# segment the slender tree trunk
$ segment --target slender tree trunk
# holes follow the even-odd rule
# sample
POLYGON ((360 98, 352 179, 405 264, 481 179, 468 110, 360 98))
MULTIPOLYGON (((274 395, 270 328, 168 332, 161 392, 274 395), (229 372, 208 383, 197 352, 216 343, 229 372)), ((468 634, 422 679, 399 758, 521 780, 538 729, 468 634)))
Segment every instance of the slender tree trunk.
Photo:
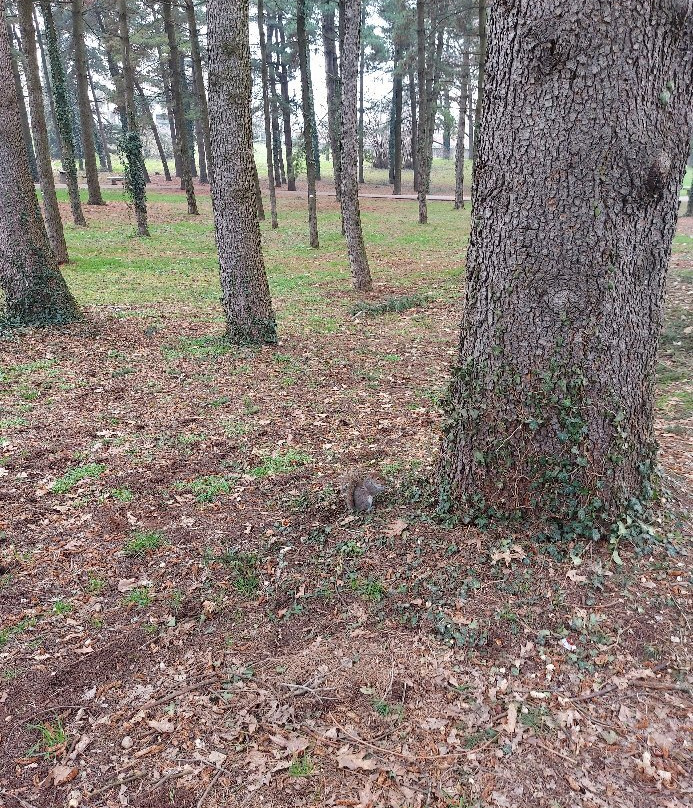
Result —
POLYGON ((170 84, 168 77, 170 74, 170 59, 166 59, 163 54, 161 48, 157 48, 160 77, 161 77, 169 125, 169 129, 174 162, 174 168, 175 176, 180 179, 182 175, 180 163, 180 150, 177 145, 177 136, 170 84))
POLYGON ((469 51, 463 38, 463 45, 464 49, 460 81, 460 97, 455 160, 455 196, 454 209, 464 209, 464 170, 465 148, 465 117, 467 106, 467 96, 469 84, 469 51))
POLYGON ((401 195, 402 153, 402 123, 403 101, 403 82, 401 69, 402 53, 401 37, 396 32, 394 46, 393 85, 394 131, 393 167, 393 195, 401 195))
POLYGON ((425 14, 426 0, 416 0, 416 27, 417 59, 416 63, 418 95, 417 142, 416 165, 416 189, 419 196, 419 221, 421 221, 422 209, 421 195, 423 186, 422 179, 422 172, 425 168, 423 164, 423 153, 425 149, 426 139, 425 129, 427 121, 426 108, 426 37, 425 14))
POLYGON ((27 86, 33 133, 36 150, 37 167, 43 199, 44 220, 50 244, 58 264, 68 263, 69 258, 56 193, 51 159, 50 148, 44 110, 43 94, 39 74, 35 32, 32 14, 33 0, 18 0, 18 14, 26 71, 27 86))
POLYGON ((342 163, 341 169, 342 183, 341 206, 350 264, 355 289, 359 291, 371 291, 372 281, 362 231, 359 205, 357 165, 358 145, 357 109, 361 22, 361 0, 346 0, 344 7, 344 27, 343 48, 341 53, 342 109, 340 130, 342 163))
POLYGON ((308 203, 310 244, 311 248, 319 248, 317 217, 316 175, 316 159, 314 145, 313 120, 311 100, 311 85, 310 68, 306 29, 306 0, 297 0, 297 43, 301 81, 302 106, 304 125, 304 139, 306 158, 306 168, 308 191, 308 203))
POLYGON ((72 125, 72 120, 67 92, 66 77, 63 65, 60 58, 57 37, 51 7, 50 0, 41 0, 41 8, 44 19, 48 51, 56 109, 58 129, 62 145, 63 164, 74 223, 79 226, 86 226, 79 193, 72 125))
POLYGON ((84 27, 84 0, 72 0, 72 27, 79 114, 82 136, 82 144, 88 191, 87 205, 105 205, 101 192, 98 175, 92 114, 89 96, 88 69, 84 27))
MULTIPOLYGON (((265 213, 260 184, 256 164, 254 158, 254 151, 253 153, 253 176, 255 189, 257 217, 259 221, 265 221, 265 213)), ((251 139, 251 151, 254 145, 251 139)), ((251 137, 252 135, 252 128, 251 130, 251 137)))
POLYGON ((487 41, 486 27, 487 23, 487 13, 486 0, 479 0, 478 9, 479 45, 479 58, 478 73, 477 96, 474 116, 475 118, 474 133, 475 149, 479 134, 479 128, 481 121, 481 116, 484 88, 487 41))
POLYGON ((327 96, 328 128, 328 135, 332 160, 335 189, 337 199, 339 202, 341 191, 341 156, 339 152, 339 144, 340 140, 339 125, 340 94, 339 89, 339 68, 336 43, 337 43, 337 33, 335 25, 335 0, 330 0, 329 4, 325 5, 321 15, 321 26, 325 63, 325 69, 327 96))
POLYGON ((269 96, 272 138, 272 147, 274 163, 274 175, 276 188, 286 183, 286 174, 283 160, 279 122, 275 64, 272 58, 271 47, 274 37, 275 28, 267 22, 267 38, 265 47, 268 77, 268 92, 269 96))
POLYGON ((173 8, 172 0, 162 0, 162 8, 165 32, 168 40, 170 57, 171 88, 177 138, 174 146, 177 150, 180 158, 181 186, 186 192, 189 215, 198 215, 195 192, 189 162, 190 151, 184 110, 183 99, 182 79, 180 71, 180 58, 175 28, 173 24, 173 8))
POLYGON ((443 158, 447 160, 451 160, 451 141, 452 129, 454 120, 451 114, 450 107, 450 95, 449 88, 446 86, 443 91, 442 111, 443 121, 443 158))
MULTIPOLYGON (((194 120, 196 119, 196 113, 193 108, 190 91, 190 86, 186 72, 185 57, 181 51, 179 58, 183 110, 185 127, 187 135, 188 155, 191 177, 197 178, 198 174, 195 156, 195 145, 196 137, 194 120)), ((177 18, 174 15, 174 24, 177 18)))
POLYGON ((203 128, 199 113, 195 121, 195 134, 198 153, 199 175, 200 182, 203 184, 208 184, 209 182, 207 167, 207 157, 205 149, 205 141, 203 128))
POLYGON ((415 71, 412 63, 409 68, 409 93, 411 124, 411 148, 413 172, 413 186, 415 191, 418 191, 419 178, 418 155, 418 127, 417 104, 415 71))
POLYGON ((364 173, 364 86, 365 64, 365 48, 363 34, 366 18, 366 0, 361 0, 360 23, 360 30, 361 34, 360 41, 358 93, 359 93, 358 124, 358 180, 359 184, 365 184, 364 173))
POLYGON ((289 86, 285 37, 282 14, 280 12, 277 18, 280 43, 280 87, 282 100, 281 104, 283 120, 283 130, 287 169, 287 190, 296 192, 295 173, 293 158, 293 147, 291 125, 291 106, 288 87, 289 86))
POLYGON ((312 77, 309 64, 308 76, 309 78, 309 98, 311 122, 312 122, 311 128, 313 140, 312 142, 315 167, 315 175, 316 181, 321 181, 321 164, 318 131, 314 100, 314 95, 312 81, 312 77))
POLYGON ((56 151, 58 159, 62 161, 62 145, 58 128, 54 97, 52 89, 50 73, 40 28, 36 6, 33 7, 33 17, 37 43, 39 47, 43 76, 43 85, 45 89, 44 96, 48 103, 48 109, 56 151))
POLYGON ((5 316, 10 322, 20 325, 59 324, 74 320, 78 315, 76 304, 64 281, 51 248, 40 212, 29 167, 27 152, 22 138, 18 101, 13 72, 9 37, 4 12, 0 11, 0 144, 0 285, 5 295, 5 316))
POLYGON ((475 127, 474 126, 474 117, 475 105, 471 79, 470 78, 469 93, 469 107, 467 113, 468 119, 469 147, 468 151, 469 159, 473 161, 475 157, 474 134, 475 127))
POLYGON ((122 50, 122 84, 124 100, 126 129, 121 140, 121 147, 125 160, 125 185, 133 201, 139 237, 149 237, 146 197, 146 181, 141 141, 138 126, 134 95, 134 75, 128 26, 127 7, 127 0, 118 0, 119 28, 122 50))
POLYGON ((102 118, 100 111, 100 105, 97 97, 89 64, 87 64, 88 70, 88 76, 89 84, 93 101, 95 114, 98 128, 99 138, 101 144, 100 159, 102 169, 106 169, 108 172, 112 172, 112 164, 102 118))
POLYGON ((628 532, 629 510, 638 522, 656 483, 653 411, 657 342, 662 327, 666 277, 679 206, 679 190, 689 147, 693 78, 690 18, 655 0, 620 4, 617 16, 605 0, 585 0, 564 6, 558 18, 555 3, 543 0, 491 4, 487 81, 474 171, 471 238, 467 260, 466 302, 458 367, 453 378, 441 460, 441 504, 474 519, 514 518, 522 531, 578 541, 628 532), (589 47, 590 60, 573 60, 574 48, 589 47), (547 38, 546 30, 557 31, 557 40, 547 38), (546 29, 551 19, 561 28, 546 29), (541 523, 537 531, 528 519, 541 523))
POLYGON ((211 188, 220 265, 222 298, 227 320, 227 334, 236 343, 276 343, 276 326, 262 252, 260 230, 256 213, 255 164, 252 145, 251 96, 251 70, 249 40, 248 4, 240 0, 209 0, 207 10, 208 33, 209 105, 214 170, 211 188))
POLYGON ((261 75, 266 154, 269 189, 272 229, 276 229, 278 224, 275 186, 276 188, 276 178, 274 172, 274 166, 272 144, 272 137, 270 117, 267 58, 267 52, 265 35, 264 8, 263 0, 257 0, 259 41, 260 45, 261 75))
POLYGON ((169 182, 172 181, 167 159, 155 120, 148 100, 139 81, 135 79, 135 88, 140 99, 140 105, 145 115, 147 124, 152 133, 163 168, 165 180, 169 182))
POLYGON ((200 123, 202 128, 207 172, 211 178, 212 167, 208 105, 204 82, 199 36, 193 0, 185 0, 187 20, 190 37, 195 92, 200 123))

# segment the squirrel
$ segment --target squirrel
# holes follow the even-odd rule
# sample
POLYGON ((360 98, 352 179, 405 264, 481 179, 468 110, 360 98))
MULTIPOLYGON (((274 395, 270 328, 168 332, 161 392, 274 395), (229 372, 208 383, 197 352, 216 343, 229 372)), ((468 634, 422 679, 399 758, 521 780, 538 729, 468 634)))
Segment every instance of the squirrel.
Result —
POLYGON ((341 478, 340 485, 340 491, 345 500, 347 507, 350 512, 359 512, 370 511, 373 505, 374 499, 385 490, 384 486, 372 478, 357 472, 353 472, 341 478))

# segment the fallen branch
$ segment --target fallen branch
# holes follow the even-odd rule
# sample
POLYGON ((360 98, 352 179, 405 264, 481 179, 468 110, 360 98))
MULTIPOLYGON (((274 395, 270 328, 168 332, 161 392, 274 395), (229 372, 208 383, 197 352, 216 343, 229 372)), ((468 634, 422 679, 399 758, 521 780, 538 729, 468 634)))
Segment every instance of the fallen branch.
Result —
POLYGON ((120 776, 109 781, 99 788, 91 792, 88 796, 89 799, 104 793, 111 789, 139 779, 145 776, 145 773, 141 771, 137 771, 124 777, 120 776))

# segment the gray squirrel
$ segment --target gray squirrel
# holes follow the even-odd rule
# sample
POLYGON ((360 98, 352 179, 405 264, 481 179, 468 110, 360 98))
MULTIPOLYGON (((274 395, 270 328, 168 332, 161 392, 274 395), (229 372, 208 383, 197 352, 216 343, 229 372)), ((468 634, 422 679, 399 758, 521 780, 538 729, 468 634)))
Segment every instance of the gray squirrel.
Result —
POLYGON ((353 472, 343 477, 340 481, 340 491, 345 500, 347 507, 350 512, 366 512, 371 510, 373 505, 374 499, 385 490, 384 486, 372 478, 357 472, 353 472))

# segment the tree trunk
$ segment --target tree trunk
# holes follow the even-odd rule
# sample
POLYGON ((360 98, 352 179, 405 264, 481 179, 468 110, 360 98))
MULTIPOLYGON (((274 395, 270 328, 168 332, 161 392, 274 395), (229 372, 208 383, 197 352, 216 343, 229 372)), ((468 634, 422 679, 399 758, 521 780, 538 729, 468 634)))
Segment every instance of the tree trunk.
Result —
POLYGON ((282 101, 283 128, 287 170, 287 190, 296 192, 295 173, 293 158, 293 147, 291 127, 291 106, 288 87, 289 83, 288 74, 286 45, 282 14, 280 13, 277 18, 280 43, 280 86, 282 101))
POLYGON ((693 91, 693 31, 684 6, 653 1, 620 3, 617 15, 605 0, 576 1, 559 9, 549 0, 524 1, 492 4, 490 17, 487 82, 474 172, 472 229, 467 262, 466 301, 459 360, 452 383, 441 457, 441 504, 482 523, 492 517, 516 519, 525 532, 530 517, 544 523, 550 537, 582 540, 628 532, 626 513, 637 515, 655 486, 655 448, 653 402, 657 344, 662 325, 666 275, 677 218, 679 189, 688 152, 693 91))
MULTIPOLYGON (((35 32, 41 58, 41 62, 43 75, 44 97, 48 103, 48 108, 56 152, 59 160, 62 161, 62 145, 58 128, 54 97, 52 89, 49 69, 42 37, 39 24, 39 19, 35 5, 33 11, 33 16, 35 32)), ((50 133, 49 135, 49 144, 50 142, 50 133)))
MULTIPOLYGON (((188 157, 190 168, 190 172, 193 179, 198 177, 197 167, 195 157, 195 142, 196 138, 195 127, 196 112, 193 108, 190 91, 190 85, 186 71, 185 57, 183 53, 179 51, 179 61, 181 82, 183 118, 187 135, 188 153, 188 157)), ((177 24, 176 16, 174 14, 174 28, 177 24)))
POLYGON ((471 82, 470 80, 469 95, 469 107, 467 112, 468 118, 469 145, 468 152, 469 159, 473 161, 475 157, 474 132, 475 131, 474 120, 475 103, 474 102, 474 95, 471 82))
POLYGON ((195 92, 200 123, 202 128, 207 172, 211 178, 212 167, 208 105, 204 82, 199 36, 193 0, 185 0, 187 19, 190 37, 195 92))
POLYGON ((125 113, 126 130, 123 134, 120 145, 125 161, 125 186, 133 202, 139 236, 149 237, 146 197, 146 181, 141 140, 138 127, 134 95, 134 76, 128 27, 127 0, 118 0, 119 22, 119 30, 122 48, 122 83, 125 113))
MULTIPOLYGON (((457 137, 455 159, 455 194, 454 209, 464 209, 464 170, 465 148, 464 142, 465 138, 465 115, 467 107, 467 97, 469 82, 469 50, 465 47, 463 58, 460 81, 460 96, 457 137)), ((463 47, 466 45, 463 39, 463 47)))
POLYGON ((358 191, 357 161, 358 143, 357 118, 357 101, 360 47, 361 17, 361 0, 346 0, 344 7, 344 28, 343 49, 341 53, 342 109, 340 130, 342 163, 341 169, 342 183, 341 203, 343 220, 354 287, 357 291, 370 291, 373 287, 365 248, 361 224, 358 191))
POLYGON ((479 136, 479 128, 481 121, 481 114, 484 88, 487 42, 486 26, 487 16, 486 0, 479 0, 478 9, 479 45, 479 55, 477 87, 477 96, 474 116, 475 118, 474 133, 475 149, 476 151, 476 142, 479 136))
POLYGON ((72 321, 78 316, 77 306, 64 281, 51 248, 40 212, 30 171, 26 147, 22 138, 18 101, 12 66, 10 43, 4 13, 0 12, 0 285, 5 295, 5 317, 11 323, 19 325, 56 324, 72 321))
POLYGON ((72 0, 72 22, 73 42, 79 113, 82 136, 82 144, 88 191, 87 205, 105 205, 101 192, 98 175, 92 114, 89 96, 88 67, 84 28, 84 0, 72 0))
POLYGON ((451 160, 451 141, 452 129, 454 120, 451 114, 450 107, 450 97, 449 88, 446 86, 443 92, 442 112, 443 122, 443 158, 447 160, 451 160))
POLYGON ((253 153, 251 111, 251 69, 249 39, 248 3, 238 0, 209 0, 207 8, 210 128, 214 170, 211 187, 219 259, 223 303, 227 320, 227 334, 234 343, 276 343, 276 326, 262 252, 260 230, 256 213, 255 164, 253 153))
MULTIPOLYGON (((12 63, 13 75, 15 82, 20 118, 22 133, 27 153, 32 178, 35 183, 39 181, 39 176, 35 152, 23 88, 19 70, 18 59, 15 59, 13 53, 12 63)), ((11 44, 14 37, 18 53, 22 54, 22 43, 16 33, 8 24, 8 38, 11 44)), ((27 73, 26 66, 24 66, 24 73, 27 73)))
POLYGON ((365 26, 366 14, 366 0, 361 0, 360 23, 360 29, 361 33, 360 42, 359 71, 359 84, 358 91, 359 95, 358 120, 358 180, 359 184, 365 184, 364 171, 364 86, 365 64, 365 48, 363 36, 363 30, 365 26))
POLYGON ((66 176, 66 180, 73 219, 75 224, 79 226, 86 226, 86 221, 83 213, 79 191, 70 105, 68 99, 66 77, 64 67, 60 58, 56 31, 53 18, 50 0, 41 0, 41 8, 44 20, 48 52, 56 110, 57 122, 62 148, 62 163, 66 176))
POLYGON ((205 149, 205 141, 202 123, 198 112, 195 122, 195 135, 198 154, 199 174, 200 184, 209 184, 207 168, 207 157, 205 149))
POLYGON ((402 153, 402 128, 403 94, 402 61, 403 51, 400 33, 395 31, 393 77, 394 136, 393 163, 393 195, 401 195, 402 153))
MULTIPOLYGON (((256 164, 254 158, 254 152, 253 155, 253 177, 255 189, 256 203, 256 209, 258 221, 264 221, 266 217, 265 216, 264 206, 263 202, 261 189, 256 164)), ((251 140, 251 149, 253 149, 253 144, 251 140)), ((252 137, 252 130, 251 135, 252 137)))
POLYGON ((39 178, 43 199, 44 219, 49 241, 58 264, 67 263, 69 258, 56 194, 49 143, 44 111, 43 95, 41 86, 36 48, 36 38, 32 14, 33 0, 18 0, 18 15, 25 63, 28 94, 39 178))
POLYGON ((162 165, 165 178, 166 181, 172 181, 167 159, 163 147, 157 126, 148 100, 139 81, 135 80, 135 88, 140 99, 142 109, 146 117, 147 123, 153 136, 162 165))
POLYGON ((267 54, 264 24, 264 7, 263 0, 257 0, 259 41, 260 46, 261 76, 266 153, 271 215, 271 229, 276 229, 278 224, 275 187, 276 187, 276 179, 274 171, 271 124, 270 119, 267 54))
POLYGON ((430 187, 430 178, 432 166, 433 139, 439 87, 440 74, 443 46, 443 29, 437 30, 438 20, 436 15, 430 23, 428 54, 425 63, 425 98, 419 113, 419 177, 418 190, 419 212, 419 224, 427 224, 427 198, 430 187), (421 123, 422 118, 426 118, 422 127, 421 123))
POLYGON ((101 168, 106 170, 112 173, 112 164, 102 118, 100 111, 100 105, 97 97, 89 64, 87 62, 89 85, 93 101, 99 136, 99 140, 101 145, 100 156, 101 168))
POLYGON ((306 30, 306 0, 297 0, 297 43, 301 81, 302 107, 304 126, 304 141, 306 157, 306 170, 308 190, 308 205, 310 244, 311 248, 319 248, 317 217, 316 177, 316 159, 314 145, 313 118, 311 100, 311 82, 309 57, 306 30))
POLYGON ((408 82, 409 86, 409 94, 411 121, 411 149, 413 173, 413 186, 415 191, 418 191, 419 172, 418 163, 418 129, 417 104, 415 70, 412 63, 409 68, 408 82))
POLYGON ((280 187, 287 182, 282 152, 276 80, 276 71, 275 64, 272 58, 271 47, 274 37, 275 27, 267 23, 267 37, 265 48, 268 77, 268 89, 270 108, 272 139, 272 147, 274 163, 274 175, 276 187, 280 187))
POLYGON ((326 3, 321 15, 321 26, 325 63, 326 88, 327 92, 328 135, 332 160, 334 181, 336 196, 339 202, 341 191, 341 156, 339 152, 340 135, 339 130, 340 91, 339 84, 339 68, 336 43, 337 43, 337 33, 335 25, 335 1, 331 0, 326 3))
POLYGON ((168 79, 170 75, 170 59, 165 59, 163 54, 161 48, 157 48, 158 59, 160 75, 162 83, 169 124, 169 129, 174 162, 174 168, 175 176, 180 179, 182 175, 180 163, 180 150, 177 145, 177 138, 170 83, 168 79))
POLYGON ((186 192, 189 215, 198 215, 198 211, 189 160, 190 152, 187 127, 185 119, 183 100, 182 78, 180 71, 180 57, 175 28, 173 24, 173 7, 172 0, 162 0, 162 8, 165 32, 168 40, 170 60, 171 91, 177 137, 174 146, 179 156, 181 176, 181 186, 186 192))

